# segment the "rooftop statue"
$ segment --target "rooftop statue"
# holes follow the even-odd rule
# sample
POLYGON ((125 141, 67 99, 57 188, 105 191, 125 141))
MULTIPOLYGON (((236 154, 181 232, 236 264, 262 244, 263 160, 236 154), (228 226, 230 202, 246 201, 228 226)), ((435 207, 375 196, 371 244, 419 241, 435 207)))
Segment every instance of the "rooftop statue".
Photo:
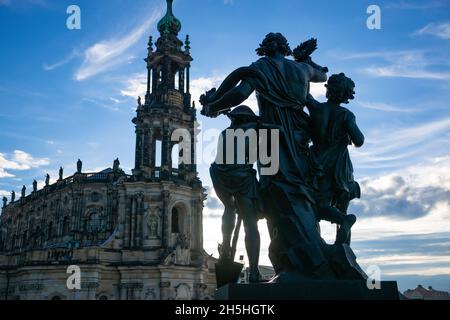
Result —
POLYGON ((81 160, 79 159, 78 158, 77 165, 77 173, 80 174, 82 173, 82 166, 83 164, 81 160))
POLYGON ((8 199, 5 197, 4 196, 2 200, 3 202, 3 208, 5 208, 7 204, 8 199))
POLYGON ((26 197, 26 187, 24 184, 21 191, 21 197, 24 198, 26 197))
POLYGON ((35 179, 33 182, 33 192, 37 192, 37 182, 35 179))
POLYGON ((50 176, 47 172, 45 180, 45 185, 48 186, 49 186, 50 182, 50 176))
POLYGON ((63 169, 64 171, 63 167, 60 167, 59 172, 59 179, 60 181, 63 180, 63 169))
POLYGON ((11 202, 12 204, 15 200, 15 195, 16 197, 15 191, 12 191, 11 194, 11 202))
POLYGON ((118 158, 114 160, 113 167, 113 171, 116 172, 120 171, 120 162, 118 158))
MULTIPOLYGON (((260 116, 262 122, 280 127, 279 144, 279 171, 274 175, 260 176, 259 185, 264 213, 267 219, 271 240, 269 255, 277 275, 276 281, 282 282, 297 279, 365 279, 366 276, 356 263, 356 258, 348 245, 340 243, 329 245, 321 238, 318 226, 319 206, 315 185, 316 177, 315 165, 310 156, 309 145, 311 137, 310 119, 304 109, 308 100, 310 82, 327 82, 327 69, 314 63, 307 57, 300 61, 288 59, 292 51, 286 38, 281 33, 269 33, 256 51, 261 58, 247 67, 240 68, 231 73, 217 90, 213 89, 202 95, 200 101, 203 106, 202 114, 209 117, 216 117, 221 114, 225 114, 243 102, 256 90, 260 116)), ((308 54, 308 46, 314 45, 313 40, 303 46, 308 54)))

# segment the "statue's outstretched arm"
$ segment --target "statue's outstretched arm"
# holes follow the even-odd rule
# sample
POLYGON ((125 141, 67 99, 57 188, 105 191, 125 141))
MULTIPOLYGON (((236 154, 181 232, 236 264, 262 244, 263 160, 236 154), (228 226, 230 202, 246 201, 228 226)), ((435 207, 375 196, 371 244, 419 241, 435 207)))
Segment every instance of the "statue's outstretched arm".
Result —
POLYGON ((325 82, 328 80, 328 77, 326 72, 323 72, 326 70, 321 70, 314 68, 309 65, 307 65, 309 70, 310 80, 310 82, 316 83, 320 83, 325 82))
POLYGON ((355 116, 352 114, 348 119, 347 123, 347 127, 350 138, 355 147, 362 147, 365 141, 365 138, 363 134, 357 125, 355 116))
POLYGON ((208 104, 206 110, 206 115, 216 115, 232 108, 239 105, 243 102, 253 93, 254 89, 247 81, 243 80, 239 85, 230 90, 226 93, 219 99, 215 101, 208 104))
POLYGON ((256 69, 251 67, 241 67, 232 72, 223 82, 218 90, 214 88, 204 94, 200 98, 200 102, 204 107, 201 113, 206 116, 217 116, 218 114, 228 110, 246 100, 255 89, 246 79, 256 79, 264 89, 269 87, 265 76, 256 69))

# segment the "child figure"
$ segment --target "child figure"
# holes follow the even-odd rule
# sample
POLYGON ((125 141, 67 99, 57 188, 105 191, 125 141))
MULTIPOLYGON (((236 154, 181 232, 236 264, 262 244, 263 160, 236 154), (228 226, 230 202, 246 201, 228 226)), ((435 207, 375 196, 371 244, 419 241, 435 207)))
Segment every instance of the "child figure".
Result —
MULTIPOLYGON (((210 166, 210 173, 214 188, 217 195, 224 205, 225 209, 222 219, 222 226, 223 242, 220 248, 220 259, 232 259, 231 255, 231 239, 235 224, 237 213, 242 219, 245 231, 245 244, 247 253, 249 260, 249 282, 261 282, 261 276, 258 267, 260 247, 260 237, 257 224, 258 220, 258 182, 256 176, 256 171, 253 166, 257 159, 251 159, 249 147, 252 147, 245 138, 245 161, 242 163, 237 160, 239 156, 237 148, 240 142, 226 140, 229 132, 235 132, 240 129, 242 133, 248 130, 256 130, 259 119, 248 106, 238 106, 227 115, 231 121, 231 125, 221 133, 221 139, 219 143, 218 157, 214 163, 210 166), (227 147, 232 146, 234 149, 234 158, 233 163, 227 163, 227 147)), ((257 144, 253 146, 257 148, 257 144)))
POLYGON ((320 168, 318 176, 319 194, 318 198, 319 208, 319 220, 325 220, 340 225, 336 238, 336 243, 345 243, 350 244, 351 236, 350 229, 356 221, 355 215, 347 215, 347 211, 350 201, 356 198, 360 198, 360 188, 358 183, 354 180, 352 163, 349 155, 348 146, 352 144, 356 147, 361 147, 364 142, 364 136, 358 127, 353 113, 339 104, 347 103, 354 98, 355 83, 343 73, 331 76, 328 82, 326 96, 328 100, 326 103, 319 103, 309 94, 307 105, 310 115, 310 122, 313 145, 311 149, 312 156, 320 168))

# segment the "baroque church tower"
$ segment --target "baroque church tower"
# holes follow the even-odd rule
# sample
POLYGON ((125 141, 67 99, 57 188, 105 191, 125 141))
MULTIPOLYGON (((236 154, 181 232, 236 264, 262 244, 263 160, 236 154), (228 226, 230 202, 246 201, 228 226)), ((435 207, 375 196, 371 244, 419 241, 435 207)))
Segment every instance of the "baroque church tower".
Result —
POLYGON ((178 34, 181 29, 181 23, 173 14, 172 4, 174 0, 167 0, 167 13, 158 24, 158 30, 160 34, 154 50, 153 38, 149 37, 148 50, 148 55, 145 60, 147 64, 147 88, 144 105, 139 102, 136 118, 132 120, 136 127, 136 142, 135 169, 133 173, 138 179, 150 181, 160 180, 167 181, 182 181, 191 186, 198 184, 194 153, 196 110, 194 104, 191 108, 190 81, 190 65, 191 61, 189 36, 186 36, 183 49, 183 42, 179 40, 178 34), (185 139, 191 140, 190 145, 186 146, 186 140, 183 149, 179 145, 180 140, 175 137, 174 132, 181 129, 185 132, 185 139), (188 159, 183 163, 181 159, 188 159), (183 152, 189 154, 179 154, 183 152))
MULTIPOLYGON (((132 190, 138 190, 142 185, 151 186, 161 197, 150 195, 141 199, 144 213, 147 205, 152 212, 159 212, 160 216, 161 231, 158 235, 159 241, 147 241, 149 237, 144 228, 143 234, 135 233, 132 240, 132 231, 126 238, 125 244, 130 247, 142 244, 144 248, 159 246, 164 250, 169 250, 182 242, 189 247, 193 259, 201 254, 203 246, 202 214, 204 194, 195 163, 195 140, 196 110, 194 105, 191 106, 190 83, 190 65, 191 61, 189 36, 187 36, 183 46, 183 42, 179 40, 178 35, 181 29, 181 23, 173 14, 173 0, 167 0, 167 12, 158 24, 159 37, 155 49, 151 35, 148 44, 148 54, 145 60, 147 67, 147 87, 144 104, 139 97, 136 117, 133 120, 136 130, 135 165, 132 182, 126 185, 132 190), (159 202, 158 208, 153 207, 159 202)), ((134 199, 135 207, 135 213, 139 222, 139 202, 134 199)), ((148 216, 147 220, 157 218, 148 216)), ((129 217, 133 222, 136 217, 129 217)), ((146 225, 152 225, 149 220, 146 225)))

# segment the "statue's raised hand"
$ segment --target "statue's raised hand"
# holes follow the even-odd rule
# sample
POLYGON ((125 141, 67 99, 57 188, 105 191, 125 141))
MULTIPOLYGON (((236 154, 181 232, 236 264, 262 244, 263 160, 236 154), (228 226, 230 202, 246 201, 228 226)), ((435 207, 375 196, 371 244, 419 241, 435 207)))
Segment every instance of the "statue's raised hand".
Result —
POLYGON ((206 94, 201 95, 199 100, 203 107, 200 113, 204 116, 210 117, 213 118, 218 116, 212 112, 209 104, 213 101, 217 91, 216 88, 214 88, 204 93, 206 94))
POLYGON ((208 91, 204 94, 200 96, 200 103, 204 106, 205 106, 211 102, 215 100, 215 98, 214 100, 217 91, 216 88, 214 88, 208 91))

